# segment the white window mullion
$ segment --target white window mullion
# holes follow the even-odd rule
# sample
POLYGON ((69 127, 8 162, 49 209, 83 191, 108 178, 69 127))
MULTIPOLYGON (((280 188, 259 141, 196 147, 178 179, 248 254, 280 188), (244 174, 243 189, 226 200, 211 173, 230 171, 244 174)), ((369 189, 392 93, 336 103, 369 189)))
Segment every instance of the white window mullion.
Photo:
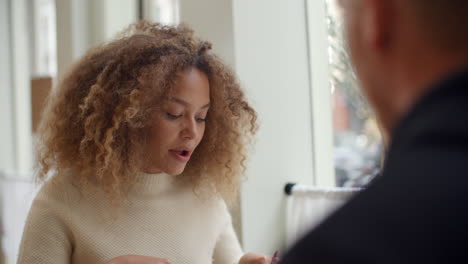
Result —
POLYGON ((29 43, 27 0, 15 0, 10 2, 11 8, 11 31, 12 44, 11 48, 12 52, 12 78, 14 113, 13 113, 16 155, 16 170, 26 172, 32 170, 33 158, 32 136, 31 127, 31 94, 30 90, 31 76, 30 72, 29 43))
POLYGON ((6 36, 0 45, 0 72, 0 122, 2 125, 2 129, 0 129, 0 170, 11 169, 16 168, 16 164, 14 122, 13 123, 14 113, 13 93, 12 84, 12 79, 11 60, 12 56, 11 43, 11 33, 10 0, 0 0, 0 36, 6 36))
POLYGON ((325 0, 306 0, 306 11, 309 52, 309 62, 311 93, 312 131, 314 174, 314 183, 318 186, 335 186, 335 180, 333 158, 333 135, 332 120, 331 93, 329 80, 330 76, 328 57, 328 49, 326 15, 325 4, 325 0))

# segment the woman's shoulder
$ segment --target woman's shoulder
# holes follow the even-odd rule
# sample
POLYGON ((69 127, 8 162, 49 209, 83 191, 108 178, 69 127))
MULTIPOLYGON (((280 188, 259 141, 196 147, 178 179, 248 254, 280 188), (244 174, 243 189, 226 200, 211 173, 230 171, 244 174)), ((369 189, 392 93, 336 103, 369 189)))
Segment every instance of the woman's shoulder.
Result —
POLYGON ((72 197, 76 197, 79 195, 79 191, 73 179, 73 175, 68 171, 55 174, 43 182, 36 197, 36 200, 48 201, 61 203, 68 202, 72 197))

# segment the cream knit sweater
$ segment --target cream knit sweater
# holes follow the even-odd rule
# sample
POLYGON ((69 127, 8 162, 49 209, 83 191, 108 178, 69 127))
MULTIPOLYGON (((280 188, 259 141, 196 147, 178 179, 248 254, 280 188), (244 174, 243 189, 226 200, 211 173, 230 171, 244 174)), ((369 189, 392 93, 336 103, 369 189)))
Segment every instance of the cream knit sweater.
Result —
POLYGON ((80 194, 67 177, 60 177, 46 183, 41 189, 32 205, 25 227, 18 260, 18 264, 86 264, 103 263, 119 255, 133 254, 166 258, 174 264, 230 264, 237 263, 242 254, 241 248, 232 227, 231 218, 224 202, 220 199, 204 200, 195 196, 191 188, 175 181, 175 177, 164 174, 141 174, 142 179, 130 193, 129 201, 124 204, 116 217, 111 217, 108 203, 101 192, 94 192, 85 196, 80 194))

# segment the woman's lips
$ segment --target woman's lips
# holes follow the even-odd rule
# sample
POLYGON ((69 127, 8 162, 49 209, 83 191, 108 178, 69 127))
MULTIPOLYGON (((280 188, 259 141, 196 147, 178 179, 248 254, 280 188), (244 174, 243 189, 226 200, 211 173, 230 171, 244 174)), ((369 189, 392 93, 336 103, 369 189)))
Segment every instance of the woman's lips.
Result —
POLYGON ((169 150, 169 151, 174 157, 180 161, 185 162, 189 161, 191 154, 191 152, 190 151, 182 150, 169 150))

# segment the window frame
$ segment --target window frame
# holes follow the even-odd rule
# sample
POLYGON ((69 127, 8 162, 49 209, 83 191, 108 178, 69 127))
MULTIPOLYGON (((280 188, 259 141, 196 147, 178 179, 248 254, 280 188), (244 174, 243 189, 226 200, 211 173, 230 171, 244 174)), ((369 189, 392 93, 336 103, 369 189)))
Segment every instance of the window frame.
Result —
POLYGON ((336 186, 336 182, 334 169, 333 148, 333 129, 332 122, 333 114, 331 104, 330 73, 328 53, 329 46, 328 39, 326 19, 326 4, 325 0, 304 0, 305 4, 308 53, 309 69, 310 97, 311 103, 312 145, 314 176, 314 185, 319 186, 332 187, 336 186))

